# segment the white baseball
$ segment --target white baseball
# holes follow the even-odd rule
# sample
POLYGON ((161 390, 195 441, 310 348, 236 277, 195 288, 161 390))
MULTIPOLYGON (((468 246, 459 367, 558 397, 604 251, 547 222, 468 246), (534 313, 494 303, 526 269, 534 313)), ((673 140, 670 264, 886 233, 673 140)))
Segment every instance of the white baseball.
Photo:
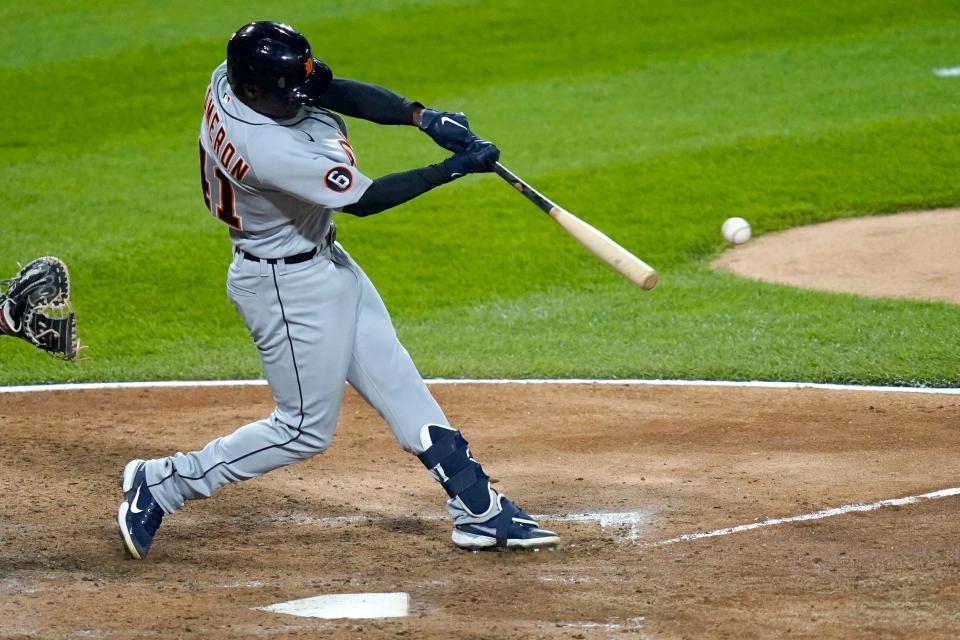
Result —
POLYGON ((721 230, 722 236, 729 242, 735 244, 742 244, 749 240, 751 236, 751 226, 745 219, 738 217, 731 217, 724 221, 721 230))

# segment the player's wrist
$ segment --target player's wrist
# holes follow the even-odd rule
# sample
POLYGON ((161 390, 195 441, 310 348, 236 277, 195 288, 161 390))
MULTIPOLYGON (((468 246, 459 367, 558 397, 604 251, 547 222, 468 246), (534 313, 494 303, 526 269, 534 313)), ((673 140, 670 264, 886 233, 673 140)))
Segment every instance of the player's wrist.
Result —
POLYGON ((440 163, 432 166, 437 167, 443 175, 444 182, 449 182, 462 177, 471 172, 468 165, 468 161, 463 154, 456 154, 449 157, 440 163))
POLYGON ((480 173, 492 171, 494 163, 498 161, 500 153, 499 149, 492 142, 481 140, 475 140, 464 150, 454 154, 445 160, 439 165, 447 175, 447 182, 471 173, 480 173))
POLYGON ((416 102, 412 103, 411 117, 411 121, 414 126, 421 128, 422 120, 423 113, 426 108, 422 103, 416 102))

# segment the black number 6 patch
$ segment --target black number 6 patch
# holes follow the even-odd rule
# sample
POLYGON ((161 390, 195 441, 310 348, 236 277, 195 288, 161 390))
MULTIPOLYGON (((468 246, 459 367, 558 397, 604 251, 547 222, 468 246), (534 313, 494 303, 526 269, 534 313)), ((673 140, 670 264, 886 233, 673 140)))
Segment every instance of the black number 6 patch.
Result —
POLYGON ((349 168, 342 166, 332 167, 326 174, 324 180, 327 187, 336 192, 345 192, 350 188, 353 182, 353 177, 349 168))

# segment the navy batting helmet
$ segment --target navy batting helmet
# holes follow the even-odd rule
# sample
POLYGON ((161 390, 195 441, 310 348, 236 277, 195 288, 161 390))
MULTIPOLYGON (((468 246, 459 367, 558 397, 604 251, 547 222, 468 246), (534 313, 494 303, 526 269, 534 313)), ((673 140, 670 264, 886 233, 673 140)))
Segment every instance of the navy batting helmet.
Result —
POLYGON ((293 115, 298 107, 326 89, 332 80, 332 73, 328 66, 314 57, 308 40, 297 30, 287 25, 268 21, 248 23, 232 35, 227 46, 227 74, 230 85, 236 95, 254 109, 269 116, 280 117, 293 115))

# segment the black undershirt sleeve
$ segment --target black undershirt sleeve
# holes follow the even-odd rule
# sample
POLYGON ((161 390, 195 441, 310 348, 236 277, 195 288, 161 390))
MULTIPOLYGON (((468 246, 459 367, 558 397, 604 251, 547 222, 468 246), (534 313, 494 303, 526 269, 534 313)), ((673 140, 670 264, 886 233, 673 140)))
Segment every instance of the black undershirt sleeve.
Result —
POLYGON ((435 187, 451 181, 450 172, 443 169, 441 163, 403 172, 391 174, 375 179, 357 202, 342 208, 343 212, 362 217, 372 215, 401 204, 422 194, 435 187))
POLYGON ((380 124, 393 125, 413 125, 413 113, 416 108, 423 108, 422 104, 411 101, 393 91, 377 85, 349 79, 335 77, 325 91, 314 98, 313 104, 318 107, 331 110, 347 116, 360 118, 380 124))
MULTIPOLYGON (((424 106, 420 103, 411 101, 384 87, 351 79, 335 77, 326 91, 315 98, 313 105, 345 115, 387 125, 413 125, 413 111, 424 106)), ((343 212, 362 217, 372 215, 394 207, 418 196, 437 186, 451 181, 450 172, 438 164, 383 176, 374 180, 357 202, 342 208, 343 212)))

